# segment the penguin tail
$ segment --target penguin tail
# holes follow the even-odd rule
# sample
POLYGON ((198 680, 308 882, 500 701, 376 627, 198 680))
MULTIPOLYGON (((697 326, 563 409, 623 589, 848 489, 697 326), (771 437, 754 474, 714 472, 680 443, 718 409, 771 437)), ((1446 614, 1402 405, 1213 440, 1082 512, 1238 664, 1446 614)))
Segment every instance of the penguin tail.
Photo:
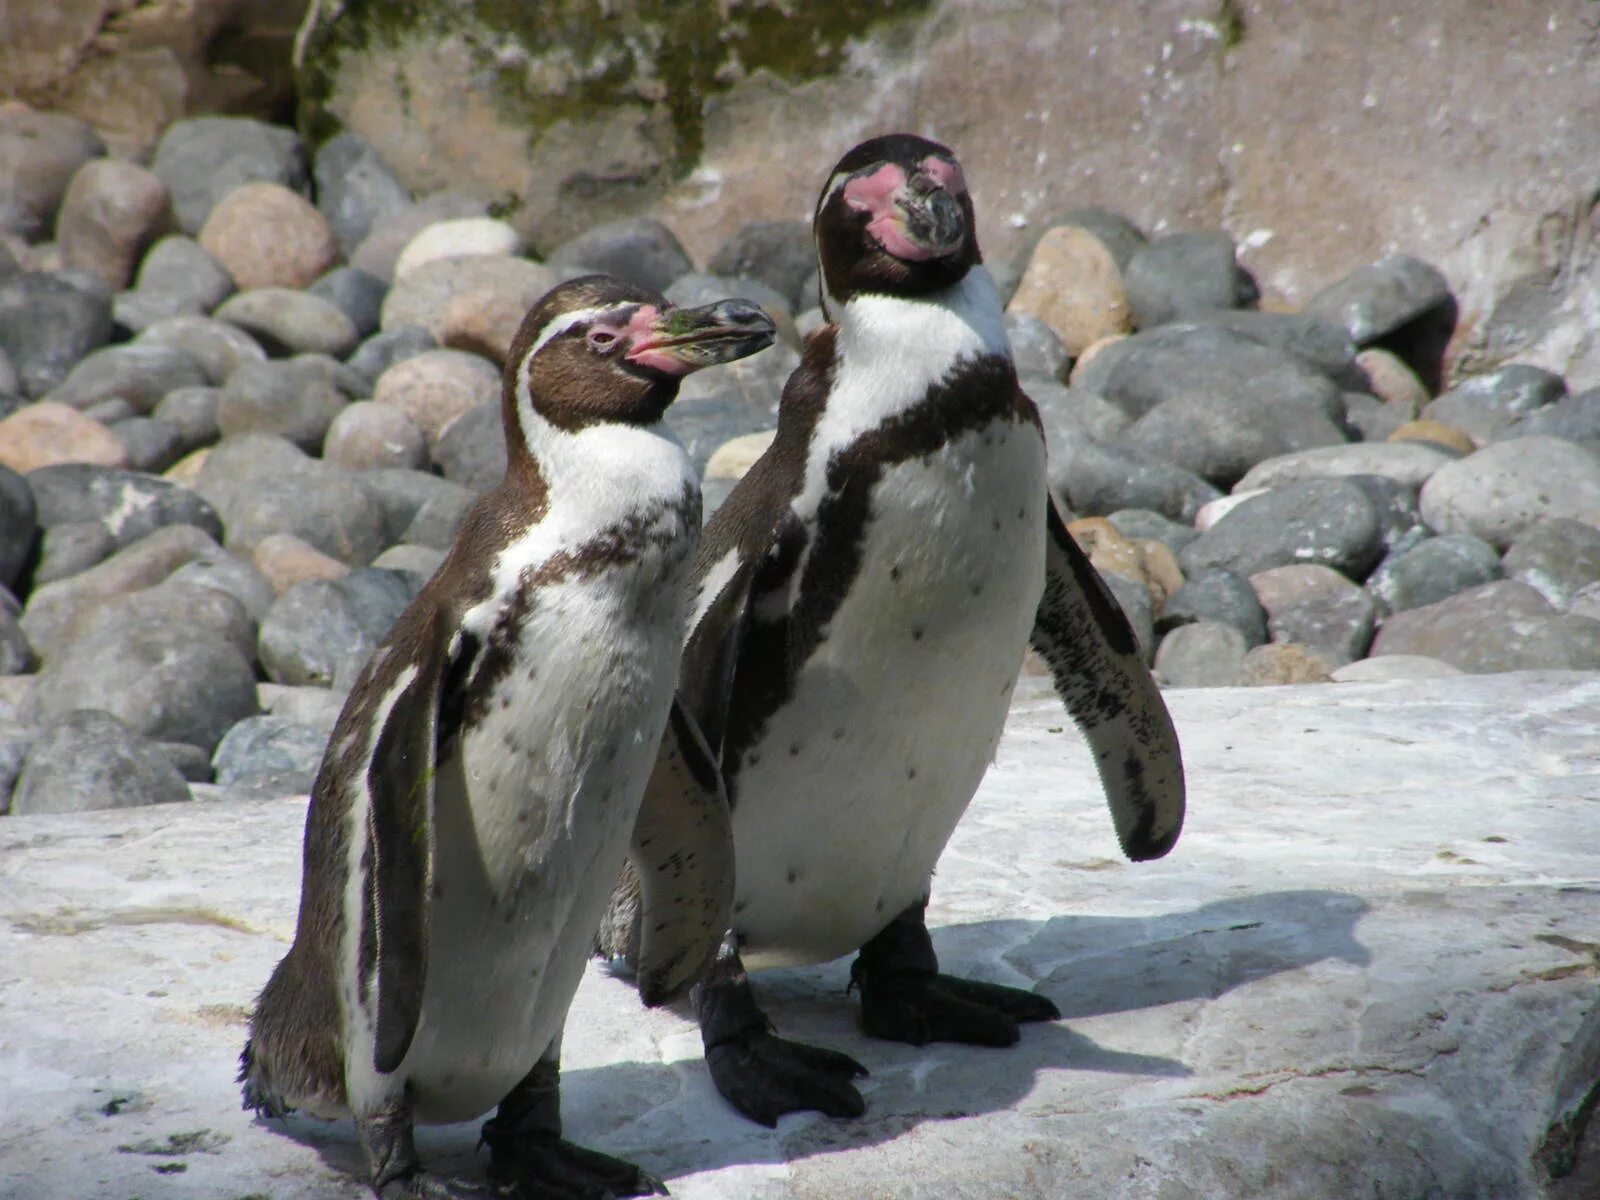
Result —
POLYGON ((272 1086, 263 1065, 257 1057, 255 1038, 248 1038, 239 1056, 239 1070, 235 1080, 241 1085, 243 1109, 254 1111, 259 1118, 281 1118, 295 1111, 283 1099, 272 1086))
POLYGON ((595 938, 594 955, 612 964, 617 973, 627 977, 637 970, 640 948, 640 885, 637 873, 631 863, 625 863, 595 938))

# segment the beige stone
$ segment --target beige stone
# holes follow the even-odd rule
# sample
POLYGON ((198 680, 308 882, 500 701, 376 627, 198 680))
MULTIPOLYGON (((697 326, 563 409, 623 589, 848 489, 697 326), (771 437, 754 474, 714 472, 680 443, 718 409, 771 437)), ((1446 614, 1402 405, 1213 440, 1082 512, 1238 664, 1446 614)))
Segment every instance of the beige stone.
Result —
POLYGON ((501 388, 500 371, 484 359, 457 350, 442 349, 425 352, 390 366, 377 380, 373 397, 375 403, 395 405, 423 432, 431 448, 453 420, 478 405, 499 398, 501 388))
POLYGON ((213 208, 199 234, 199 243, 226 268, 241 291, 270 287, 303 289, 337 262, 338 248, 332 231, 323 215, 299 194, 279 184, 257 180, 232 190, 213 208))
POLYGON ((127 288, 145 248, 171 224, 168 189, 153 172, 135 163, 112 159, 92 159, 77 171, 65 194, 57 222, 57 237, 64 264, 94 273, 115 291, 127 288))
POLYGON ((1255 647, 1247 652, 1241 665, 1238 682, 1242 686, 1273 686, 1330 682, 1332 678, 1330 665, 1326 661, 1303 646, 1295 643, 1273 643, 1255 647))
POLYGON ((1047 231, 1037 244, 1006 311, 1034 316, 1056 332, 1072 356, 1078 356, 1101 339, 1131 331, 1131 313, 1117 263, 1105 245, 1088 229, 1062 225, 1047 231))
MULTIPOLYGON (((56 213, 72 178, 85 163, 106 153, 104 142, 90 126, 72 116, 50 112, 36 112, 16 105, 0 108, 0 228, 14 231, 32 241, 50 234, 56 213)), ((4 62, 5 48, 0 45, 0 65, 4 62)), ((0 79, 6 71, 0 66, 0 79)))
POLYGON ((163 478, 190 488, 195 488, 199 480, 211 447, 207 446, 195 450, 181 458, 162 474, 163 478))
POLYGON ((65 463, 86 463, 124 468, 129 465, 128 450, 110 429, 66 405, 46 400, 29 405, 0 421, 0 463, 22 474, 41 467, 65 463))
POLYGON ((428 463, 427 439, 409 416, 396 404, 364 400, 349 404, 332 419, 322 447, 322 456, 325 461, 353 470, 394 467, 425 469, 428 463))
POLYGON ((1077 358, 1073 364, 1069 379, 1071 383, 1076 383, 1079 375, 1098 354, 1102 350, 1122 339, 1126 334, 1107 335, 1095 341, 1088 345, 1077 358))
POLYGON ((1151 585, 1152 597, 1159 606, 1183 585, 1185 578, 1175 554, 1165 543, 1152 539, 1133 539, 1140 551, 1146 574, 1151 585))
POLYGON ((1270 616, 1295 604, 1355 589, 1360 586, 1336 570, 1321 564, 1297 563, 1267 569, 1249 577, 1249 582, 1262 606, 1270 616))
POLYGON ((1395 429, 1386 440, 1391 441, 1418 441, 1429 442, 1468 454, 1472 454, 1477 447, 1470 435, 1456 426, 1434 420, 1422 419, 1408 422, 1395 429))
POLYGON ((711 455, 704 472, 706 479, 741 479, 771 445, 775 436, 775 429, 732 438, 721 445, 711 455))
POLYGON ((487 217, 469 217, 438 221, 425 227, 408 241, 394 264, 393 279, 397 281, 427 263, 451 258, 516 255, 523 249, 522 239, 515 229, 503 221, 487 217))
POLYGON ((1071 521, 1066 528, 1096 568, 1128 579, 1153 592, 1141 547, 1124 535, 1108 520, 1102 517, 1088 517, 1071 521))
POLYGON ((316 580, 336 580, 350 572, 348 565, 324 553, 290 533, 273 533, 261 539, 251 553, 251 563, 280 595, 299 583, 316 580))
POLYGON ((1366 372, 1371 384, 1371 391, 1387 404, 1412 418, 1430 398, 1428 390, 1409 365, 1393 353, 1380 347, 1369 347, 1357 353, 1356 362, 1366 372))
POLYGON ((479 288, 450 296, 439 319, 437 339, 442 346, 472 353, 504 365, 515 337, 529 310, 519 295, 479 288))
MULTIPOLYGON (((552 268, 512 256, 482 256, 439 260, 419 266, 389 290, 381 310, 381 326, 385 330, 403 326, 421 326, 441 342, 448 328, 446 319, 458 297, 477 294, 497 297, 493 304, 501 322, 508 322, 510 312, 520 309, 518 320, 561 278, 552 268)), ((488 309, 490 302, 480 298, 470 303, 488 309)), ((465 309, 455 309, 456 320, 462 320, 465 309)))

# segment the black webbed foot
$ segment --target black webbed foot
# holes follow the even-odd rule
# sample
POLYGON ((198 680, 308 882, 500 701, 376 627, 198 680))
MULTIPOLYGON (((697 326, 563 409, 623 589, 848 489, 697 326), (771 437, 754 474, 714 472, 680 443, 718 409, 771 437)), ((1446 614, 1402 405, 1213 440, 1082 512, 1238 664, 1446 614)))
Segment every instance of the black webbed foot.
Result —
POLYGON ((469 1181, 452 1179, 422 1170, 415 1153, 411 1112, 406 1106, 399 1105, 392 1109, 357 1119, 357 1135, 367 1161, 371 1188, 379 1200, 485 1200, 496 1193, 469 1181))
POLYGON ((692 1000, 701 1029, 708 1067, 718 1092, 744 1116, 768 1127, 775 1127, 778 1118, 788 1112, 814 1110, 832 1117, 857 1117, 865 1111, 864 1100, 850 1080, 869 1074, 863 1065, 843 1053, 781 1039, 772 1032, 772 1024, 756 1004, 738 952, 736 938, 729 933, 707 978, 693 988, 692 1000))
POLYGON ((512 1139, 491 1141, 490 1176, 500 1190, 497 1194, 524 1200, 619 1200, 623 1197, 669 1194, 663 1182, 632 1163, 568 1142, 556 1135, 524 1132, 512 1139))
POLYGON ((503 1194, 471 1182, 449 1178, 419 1169, 406 1176, 393 1179, 374 1191, 380 1200, 485 1200, 503 1194))

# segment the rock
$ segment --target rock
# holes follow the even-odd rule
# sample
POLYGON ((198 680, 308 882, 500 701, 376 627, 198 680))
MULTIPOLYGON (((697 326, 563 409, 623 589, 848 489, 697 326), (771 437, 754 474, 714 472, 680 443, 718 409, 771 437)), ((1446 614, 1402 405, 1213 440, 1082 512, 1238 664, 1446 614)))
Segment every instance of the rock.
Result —
POLYGON ((759 415, 763 428, 773 424, 782 390, 800 360, 796 351, 781 341, 764 350, 713 371, 696 372, 687 377, 680 386, 678 400, 668 412, 667 421, 672 422, 675 413, 687 406, 704 402, 736 403, 759 415))
POLYGON ((298 584, 282 595, 262 623, 258 652, 262 667, 271 681, 288 684, 349 687, 373 650, 412 597, 402 573, 372 569, 335 581, 314 581, 298 584))
POLYGON ((111 713, 140 733, 158 740, 187 742, 211 751, 227 728, 256 711, 255 675, 250 656, 239 648, 240 631, 254 628, 238 601, 216 589, 169 583, 81 613, 71 626, 69 639, 47 657, 36 699, 40 721, 46 724, 77 708, 96 707, 111 713))
POLYGON ((1322 657, 1305 647, 1289 643, 1270 643, 1254 647, 1245 654, 1239 668, 1238 683, 1242 686, 1277 686, 1331 682, 1331 666, 1322 657))
POLYGON ((1456 426, 1433 420, 1416 420, 1402 423, 1386 434, 1384 440, 1397 443, 1411 442, 1436 445, 1455 452, 1453 458, 1471 454, 1477 447, 1470 435, 1456 426))
POLYGON ((1374 655, 1398 653, 1436 657, 1470 673, 1567 668, 1600 669, 1600 619, 1556 613, 1538 591, 1520 581, 1502 580, 1475 587, 1434 604, 1394 614, 1384 624, 1371 650, 1374 655))
MULTIPOLYGON (((1005 318, 1005 329, 1019 377, 1041 376, 1059 382, 1066 377, 1071 361, 1066 345, 1056 333, 1042 321, 1024 313, 1008 311, 1005 318)), ((1024 391, 1029 389, 1024 382, 1024 391)))
POLYGON ((596 225, 555 247, 547 256, 547 262, 554 267, 580 268, 615 275, 639 286, 663 292, 680 276, 693 271, 695 266, 674 233, 660 221, 649 217, 636 217, 596 225))
POLYGON ((291 130, 253 120, 224 117, 198 117, 176 122, 167 129, 156 148, 152 168, 171 193, 172 207, 183 233, 197 235, 220 202, 242 187, 257 183, 270 183, 300 193, 308 184, 304 149, 297 135, 291 130))
POLYGON ((1271 610, 1269 629, 1273 642, 1299 644, 1333 670, 1363 657, 1372 642, 1378 616, 1378 605, 1370 593, 1357 586, 1339 590, 1319 593, 1297 602, 1271 610))
POLYGON ((217 421, 217 413, 221 391, 216 387, 199 386, 174 389, 163 395, 151 415, 175 429, 178 433, 181 450, 185 453, 218 440, 220 433, 217 421))
POLYGON ((456 295, 450 301, 438 323, 439 344, 447 348, 474 354, 501 366, 505 364, 527 311, 515 297, 487 290, 475 290, 456 295))
MULTIPOLYGON (((663 423, 684 447, 696 472, 702 474, 716 448, 735 438, 766 431, 774 424, 773 413, 743 401, 732 381, 723 378, 723 390, 710 396, 681 397, 668 410, 663 423)), ((478 479, 486 479, 493 473, 493 482, 498 482, 499 474, 492 471, 492 462, 485 461, 478 479)), ((436 460, 444 451, 444 440, 435 451, 436 460)), ((445 470, 446 478, 456 478, 447 464, 445 470)), ((718 370, 718 376, 732 375, 730 371, 718 370)), ((485 425, 488 419, 478 417, 485 425)))
POLYGON ((94 521, 105 529, 118 549, 133 545, 163 527, 182 524, 197 527, 211 539, 221 539, 223 527, 216 511, 195 492, 166 480, 140 472, 88 464, 63 464, 41 468, 29 474, 28 481, 37 502, 39 524, 48 527, 94 521))
POLYGON ((1291 355, 1325 375, 1340 388, 1347 391, 1366 392, 1371 382, 1357 360, 1357 347, 1340 325, 1304 314, 1228 308, 1194 312, 1186 315, 1180 324, 1218 327, 1291 355))
POLYGON ((1379 475, 1413 489, 1420 487, 1436 470, 1455 459, 1454 455, 1421 442, 1397 441, 1380 443, 1357 443, 1318 447, 1262 460, 1244 474, 1234 486, 1235 492, 1276 487, 1295 480, 1360 475, 1379 475))
POLYGON ((347 257, 352 255, 376 223, 412 208, 409 194, 366 140, 356 133, 344 130, 325 142, 316 153, 313 169, 318 206, 334 234, 342 253, 347 257))
POLYGON ((1537 367, 1515 364, 1464 381, 1426 406, 1421 414, 1426 418, 1445 422, 1465 431, 1479 444, 1495 440, 1514 424, 1562 398, 1566 393, 1566 386, 1561 377, 1537 367))
POLYGON ((373 560, 372 566, 409 573, 424 582, 438 571, 446 555, 446 551, 428 546, 401 544, 391 546, 373 560))
POLYGON ((293 686, 263 682, 257 685, 259 702, 264 713, 295 724, 316 729, 326 738, 332 732, 348 695, 325 687, 293 686))
POLYGON ((488 205, 483 201, 449 191, 430 194, 413 205, 377 218, 366 236, 348 257, 351 265, 387 282, 392 280, 396 261, 407 243, 422 229, 439 220, 483 216, 487 215, 488 205))
POLYGON ((333 418, 322 447, 322 458, 332 464, 354 470, 385 467, 424 469, 429 465, 427 439, 405 411, 397 406, 370 401, 360 401, 346 407, 333 418))
POLYGON ((63 714, 46 725, 33 742, 12 796, 12 814, 73 813, 186 801, 191 797, 185 780, 159 748, 107 712, 86 709, 63 714))
POLYGON ((217 403, 217 428, 224 438, 247 433, 279 434, 306 452, 319 452, 334 420, 346 406, 345 395, 317 371, 296 360, 246 364, 230 374, 217 403))
POLYGON ((1339 572, 1328 567, 1310 563, 1298 563, 1268 569, 1251 576, 1248 581, 1269 620, 1290 607, 1313 600, 1323 600, 1361 590, 1360 586, 1339 572))
POLYGON ((1418 655, 1389 654, 1381 657, 1362 659, 1337 668, 1332 673, 1332 681, 1342 683, 1399 681, 1432 679, 1463 675, 1459 669, 1441 660, 1418 655))
POLYGON ((400 327, 380 332, 365 339, 349 357, 347 364, 372 383, 390 366, 437 346, 435 339, 428 331, 419 327, 400 327))
POLYGON ((1241 392, 1228 397, 1199 395, 1178 397, 1163 403, 1136 420, 1123 437, 1128 446, 1170 462, 1221 487, 1231 487, 1252 467, 1267 458, 1321 446, 1338 445, 1346 441, 1343 429, 1315 410, 1241 392))
POLYGON ((106 427, 65 405, 42 401, 21 409, 0 421, 0 465, 22 473, 58 463, 96 463, 108 466, 126 466, 129 461, 126 447, 106 427))
POLYGON ((1202 506, 1220 495, 1216 488, 1194 474, 1149 455, 1101 443, 1084 436, 1065 440, 1058 434, 1050 438, 1049 474, 1052 488, 1076 510, 1093 514, 1107 513, 1125 508, 1147 508, 1179 521, 1191 521, 1202 506))
POLYGON ((223 787, 246 783, 258 794, 294 795, 308 793, 316 776, 327 742, 325 731, 278 716, 262 715, 248 718, 233 726, 218 745, 212 760, 216 782, 223 787))
POLYGON ((9 813, 15 782, 20 774, 28 751, 37 735, 36 728, 0 719, 0 817, 9 813))
POLYGON ((170 302, 170 310, 163 315, 202 315, 210 312, 236 290, 233 279, 213 255, 191 238, 183 235, 171 235, 156 242, 140 262, 135 287, 138 292, 170 302))
POLYGON ((1153 629, 1153 605, 1149 588, 1144 583, 1110 571, 1100 570, 1099 575, 1117 602, 1132 629, 1144 660, 1148 663, 1153 656, 1156 641, 1153 629))
POLYGON ((222 384, 241 364, 266 361, 266 353, 253 337, 235 325, 222 320, 197 316, 178 316, 159 321, 143 330, 136 339, 136 344, 152 344, 170 346, 183 350, 200 363, 210 384, 222 384))
POLYGON ((1187 624, 1208 621, 1228 625, 1238 630, 1244 639, 1247 648, 1267 641, 1267 617, 1258 597, 1247 580, 1235 572, 1222 568, 1214 567, 1188 573, 1183 585, 1167 599, 1155 624, 1155 632, 1164 635, 1187 624))
POLYGON ((476 294, 475 305, 497 303, 526 312, 558 281, 559 275, 551 267, 508 256, 437 260, 417 268, 391 287, 382 307, 381 326, 386 332, 406 325, 424 328, 437 340, 442 342, 448 319, 461 323, 461 309, 451 310, 459 297, 476 294))
POLYGON ((198 235, 199 243, 226 269, 240 289, 287 288, 305 288, 332 266, 338 257, 338 247, 324 217, 303 197, 286 187, 270 182, 247 183, 226 194, 213 208, 198 235))
MULTIPOLYGON (((431 457, 446 479, 466 487, 476 495, 496 486, 504 477, 506 469, 505 437, 501 402, 497 399, 492 402, 481 403, 452 422, 430 449, 431 457)), ((680 402, 673 405, 668 414, 669 427, 674 414, 678 414, 683 422, 675 430, 686 428, 693 438, 696 432, 695 414, 691 411, 686 417, 678 412, 683 406, 680 402)), ((714 431, 701 432, 695 443, 708 458, 714 431)), ((731 423, 720 426, 730 430, 728 437, 747 431, 743 428, 732 428, 731 423)), ((682 441, 683 432, 676 434, 682 441)))
POLYGON ((105 526, 97 520, 56 525, 39 531, 36 555, 28 580, 33 588, 77 575, 100 563, 116 551, 116 542, 105 526))
POLYGON ((32 554, 38 536, 37 503, 31 487, 22 474, 8 467, 0 466, 0 587, 13 588, 32 554))
POLYGON ((1391 254, 1354 271, 1311 297, 1303 307, 1306 314, 1339 324, 1360 347, 1372 344, 1452 302, 1448 283, 1435 267, 1405 254, 1391 254))
POLYGON ((453 258, 491 256, 515 256, 523 251, 523 242, 517 231, 505 222, 489 217, 467 217, 435 222, 420 230, 405 246, 395 263, 393 278, 397 282, 417 268, 431 262, 453 258))
POLYGON ((1162 687, 1228 687, 1237 683, 1241 666, 1249 647, 1244 636, 1234 625, 1203 620, 1175 627, 1162 638, 1155 655, 1154 672, 1162 687))
POLYGON ((817 276, 815 249, 809 222, 798 220, 748 221, 721 244, 708 261, 707 270, 714 275, 758 280, 782 295, 794 312, 817 302, 816 282, 817 276))
POLYGON ((1137 326, 1144 329, 1176 320, 1197 312, 1242 307, 1253 304, 1258 297, 1254 282, 1236 264, 1236 249, 1231 238, 1219 231, 1173 233, 1149 243, 1131 257, 1124 272, 1127 300, 1137 326))
POLYGON ((464 488, 453 486, 446 490, 441 490, 423 502, 398 539, 402 543, 442 551, 450 550, 464 517, 477 499, 476 495, 464 488))
POLYGON ((179 742, 156 742, 157 747, 186 782, 207 784, 213 780, 209 756, 199 747, 179 742))
POLYGON ((72 179, 84 163, 106 154, 106 146, 97 132, 88 123, 63 113, 31 110, 21 106, 9 106, 0 113, 0 228, 34 242, 43 239, 54 228, 56 213, 72 179))
POLYGON ((1570 441, 1600 441, 1600 388, 1593 388, 1580 394, 1563 397, 1514 420, 1500 431, 1500 437, 1550 436, 1570 441))
POLYGON ((382 301, 387 293, 388 284, 356 268, 347 266, 335 268, 314 282, 308 290, 310 294, 331 302, 349 318, 359 338, 365 338, 376 332, 379 325, 382 301))
POLYGON ((278 596, 300 583, 317 580, 337 580, 348 574, 351 567, 323 553, 292 534, 278 533, 264 538, 255 546, 251 563, 278 596))
POLYGON ((1600 519, 1600 461, 1579 446, 1552 438, 1534 436, 1491 444, 1470 456, 1441 467, 1422 488, 1421 511, 1429 526, 1441 532, 1470 532, 1503 550, 1524 530, 1543 518, 1566 517, 1593 522, 1600 519))
POLYGON ((1416 416, 1429 401, 1429 393, 1417 375, 1405 361, 1391 351, 1378 347, 1367 347, 1359 352, 1356 359, 1357 364, 1367 377, 1371 392, 1379 397, 1386 405, 1411 417, 1416 416))
POLYGON ((1196 530, 1202 533, 1210 529, 1225 516, 1244 503, 1258 496, 1266 494, 1269 489, 1256 489, 1219 497, 1207 503, 1195 514, 1193 525, 1196 530))
POLYGON ((277 356, 310 352, 341 357, 353 350, 359 339, 354 323, 335 304, 317 295, 280 287, 265 287, 233 295, 216 310, 216 316, 244 330, 270 353, 277 356))
POLYGON ((1346 392, 1341 397, 1344 408, 1344 423, 1358 439, 1369 443, 1385 441, 1397 429, 1408 423, 1411 415, 1408 409, 1392 408, 1371 394, 1346 392))
POLYGON ((1346 480, 1314 479, 1291 483, 1244 502, 1187 546, 1178 558, 1187 576, 1214 565, 1226 567, 1248 577, 1268 568, 1298 562, 1321 563, 1358 580, 1363 579, 1382 553, 1382 529, 1374 503, 1360 487, 1346 480))
MULTIPOLYGON (((27 673, 36 667, 37 660, 18 619, 19 613, 9 605, 0 605, 0 675, 15 675, 27 673)), ((5 742, 4 736, 0 734, 0 799, 7 794, 10 780, 6 779, 5 742)))
POLYGON ((79 359, 106 342, 111 332, 111 306, 109 294, 97 278, 76 274, 31 273, 0 281, 0 348, 12 362, 25 397, 38 398, 60 383, 79 359))
POLYGON ((1107 519, 1126 537, 1158 541, 1165 545, 1176 555, 1183 547, 1199 536, 1199 531, 1188 525, 1170 519, 1156 511, 1145 509, 1122 509, 1110 513, 1107 519))
POLYGON ((383 513, 387 541, 400 541, 423 508, 436 501, 444 507, 440 511, 462 511, 476 499, 477 494, 459 484, 426 471, 395 468, 381 468, 363 471, 357 477, 361 484, 378 503, 383 513))
POLYGON ((1502 564, 1506 577, 1529 584, 1557 609, 1566 609, 1581 589, 1600 580, 1600 530, 1591 524, 1566 518, 1552 518, 1533 525, 1518 535, 1505 553, 1502 564))
POLYGON ((1103 338, 1129 332, 1134 323, 1120 267, 1108 247, 1089 229, 1062 225, 1048 230, 1038 242, 1006 309, 1009 316, 1033 316, 1059 336, 1070 357, 1077 357, 1090 345, 1103 338))
POLYGON ((424 352, 393 365, 378 378, 374 391, 374 403, 394 407, 408 417, 433 446, 450 424, 469 410, 481 404, 498 404, 502 386, 501 371, 485 359, 457 350, 439 349, 424 352))
POLYGON ((142 253, 169 221, 168 191, 155 174, 134 162, 99 158, 89 160, 75 173, 63 199, 55 229, 64 264, 96 275, 112 289, 126 288, 142 253))
POLYGON ((1360 489, 1370 501, 1378 518, 1381 548, 1385 554, 1411 539, 1419 540, 1430 532, 1423 523, 1416 491, 1402 483, 1386 476, 1373 474, 1353 474, 1343 477, 1344 481, 1360 489))
MULTIPOLYGON (((1054 380, 1033 377, 1022 381, 1025 390, 1038 408, 1048 443, 1069 447, 1075 439, 1085 436, 1114 447, 1131 422, 1126 413, 1096 393, 1083 387, 1063 386, 1054 380)), ((1207 491, 1215 490, 1205 485, 1207 491)))
POLYGON ((204 385, 208 377, 201 362, 180 347, 152 342, 112 346, 92 352, 79 362, 46 399, 84 411, 107 400, 120 399, 128 403, 132 412, 139 415, 149 415, 164 394, 177 388, 204 385))
POLYGON ((775 429, 731 439, 717 448, 707 461, 705 472, 707 478, 729 479, 736 480, 742 478, 771 446, 775 435, 775 429))
POLYGON ((223 593, 238 601, 250 619, 259 626, 277 595, 271 583, 253 566, 230 554, 220 553, 192 559, 176 569, 166 579, 167 583, 210 588, 223 593))

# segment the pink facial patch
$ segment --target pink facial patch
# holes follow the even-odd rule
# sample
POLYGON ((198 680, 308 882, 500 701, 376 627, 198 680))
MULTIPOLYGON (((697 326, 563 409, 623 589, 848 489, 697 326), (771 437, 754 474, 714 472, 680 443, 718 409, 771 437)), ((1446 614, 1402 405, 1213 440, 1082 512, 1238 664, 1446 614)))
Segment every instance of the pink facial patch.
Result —
POLYGON ((907 183, 907 177, 903 169, 893 164, 885 164, 870 174, 854 177, 843 186, 844 201, 851 209, 869 213, 867 231, 889 254, 905 261, 924 261, 934 257, 932 251, 911 241, 905 234, 903 216, 897 202, 907 183))
POLYGON ((936 181, 953 196, 959 196, 967 190, 963 172, 958 163, 935 156, 929 156, 921 162, 920 167, 923 172, 936 181))
POLYGON ((691 365, 663 350, 655 348, 659 334, 652 328, 661 315, 654 305, 642 305, 628 322, 618 333, 629 342, 630 347, 624 355, 628 361, 666 374, 679 375, 687 374, 693 369, 691 365))

